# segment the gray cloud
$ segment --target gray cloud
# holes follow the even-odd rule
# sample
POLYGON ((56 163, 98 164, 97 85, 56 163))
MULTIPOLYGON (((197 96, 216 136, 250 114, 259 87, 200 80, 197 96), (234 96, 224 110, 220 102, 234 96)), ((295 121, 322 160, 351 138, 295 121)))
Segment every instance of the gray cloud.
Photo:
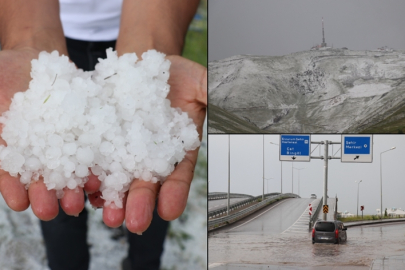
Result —
POLYGON ((223 59, 234 55, 243 54, 266 55, 283 55, 309 49, 314 45, 322 43, 321 17, 324 17, 326 43, 338 48, 345 47, 354 50, 362 50, 375 49, 385 45, 397 50, 405 50, 405 36, 403 32, 405 25, 405 1, 401 0, 337 0, 333 1, 317 0, 304 0, 300 1, 288 0, 210 0, 209 5, 209 31, 208 35, 209 55, 209 61, 223 59))

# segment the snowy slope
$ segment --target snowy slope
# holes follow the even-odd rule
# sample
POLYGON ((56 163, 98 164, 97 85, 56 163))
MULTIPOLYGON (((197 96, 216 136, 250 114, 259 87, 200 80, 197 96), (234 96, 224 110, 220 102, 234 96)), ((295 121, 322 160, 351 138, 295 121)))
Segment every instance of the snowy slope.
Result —
POLYGON ((344 132, 358 132, 380 121, 405 105, 405 53, 397 51, 390 52, 374 51, 353 51, 342 49, 329 49, 325 50, 300 52, 284 56, 246 56, 240 55, 209 63, 209 103, 218 106, 255 125, 261 129, 271 132, 325 132, 329 133, 344 132))

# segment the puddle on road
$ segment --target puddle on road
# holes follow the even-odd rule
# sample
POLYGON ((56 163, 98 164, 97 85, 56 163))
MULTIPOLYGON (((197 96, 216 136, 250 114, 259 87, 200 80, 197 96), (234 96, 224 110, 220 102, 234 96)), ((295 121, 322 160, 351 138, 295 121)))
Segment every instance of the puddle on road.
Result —
POLYGON ((348 241, 342 245, 326 244, 311 244, 311 233, 294 234, 264 235, 250 235, 221 233, 209 237, 209 263, 221 262, 230 263, 263 264, 274 264, 309 266, 325 266, 329 265, 354 266, 370 266, 373 260, 384 256, 401 255, 405 254, 405 224, 379 226, 379 225, 348 228, 348 241))

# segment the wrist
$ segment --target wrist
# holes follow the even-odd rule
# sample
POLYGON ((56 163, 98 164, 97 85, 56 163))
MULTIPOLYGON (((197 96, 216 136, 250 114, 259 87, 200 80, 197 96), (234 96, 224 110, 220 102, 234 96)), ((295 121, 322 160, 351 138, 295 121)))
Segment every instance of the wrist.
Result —
POLYGON ((2 39, 2 49, 7 50, 14 50, 26 48, 35 49, 33 50, 51 52, 56 49, 60 54, 68 55, 67 51, 66 42, 62 32, 52 29, 39 29, 30 28, 19 31, 20 34, 16 37, 6 38, 2 39))
POLYGON ((195 14, 199 0, 178 0, 174 1, 160 0, 151 1, 137 0, 124 0, 123 2, 119 35, 117 41, 116 48, 119 55, 130 52, 136 52, 138 56, 151 48, 169 55, 181 55, 184 43, 185 36, 190 22, 195 14))
POLYGON ((171 33, 162 31, 152 32, 153 31, 145 32, 148 30, 142 30, 137 33, 133 31, 126 33, 125 30, 120 30, 120 34, 117 40, 116 49, 119 55, 127 53, 135 52, 140 59, 143 53, 151 49, 154 49, 167 55, 181 55, 182 50, 184 41, 182 37, 177 38, 175 33, 171 33))
POLYGON ((58 0, 38 0, 34 1, 18 0, 9 1, 5 0, 0 0, 0 41, 3 50, 9 49, 32 48, 42 51, 44 50, 49 51, 57 50, 65 54, 67 53, 62 26, 59 15, 59 4, 58 0))

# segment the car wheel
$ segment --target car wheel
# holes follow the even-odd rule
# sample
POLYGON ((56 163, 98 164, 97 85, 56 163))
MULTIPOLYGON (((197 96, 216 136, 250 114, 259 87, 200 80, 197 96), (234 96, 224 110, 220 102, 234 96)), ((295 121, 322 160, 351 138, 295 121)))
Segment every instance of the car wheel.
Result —
POLYGON ((316 242, 312 241, 312 245, 313 244, 316 242))

